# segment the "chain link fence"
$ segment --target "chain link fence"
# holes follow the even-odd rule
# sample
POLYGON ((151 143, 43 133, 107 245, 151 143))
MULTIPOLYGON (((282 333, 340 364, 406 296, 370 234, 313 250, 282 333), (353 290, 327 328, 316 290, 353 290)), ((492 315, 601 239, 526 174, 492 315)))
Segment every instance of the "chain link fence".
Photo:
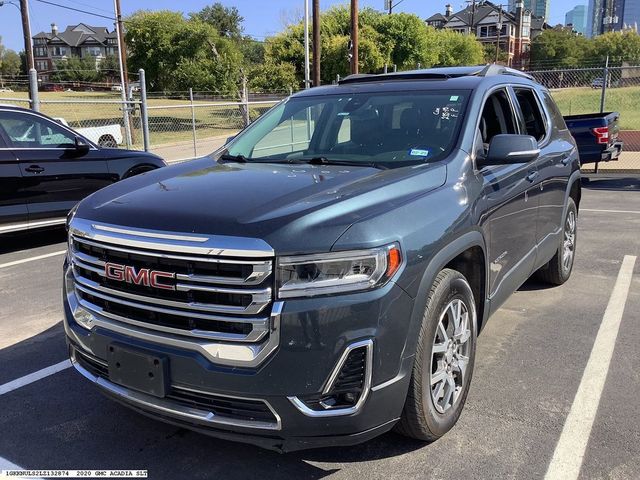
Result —
MULTIPOLYGON (((640 66, 617 66, 609 67, 574 69, 559 69, 527 72, 537 81, 550 89, 551 93, 563 115, 571 115, 615 111, 620 113, 619 124, 620 128, 619 139, 624 142, 623 152, 617 161, 602 163, 598 167, 600 171, 640 172, 640 66)), ((595 167, 591 164, 586 164, 585 171, 595 167)))
MULTIPOLYGON (((228 137, 235 134, 280 101, 290 95, 292 91, 248 92, 245 87, 235 98, 215 92, 150 92, 147 96, 139 82, 133 82, 141 87, 132 90, 127 101, 122 101, 122 93, 117 86, 108 88, 103 84, 66 84, 62 87, 42 84, 37 108, 44 113, 66 123, 96 143, 113 147, 141 149, 146 147, 169 161, 185 159, 209 153, 223 145, 228 137)), ((640 66, 615 66, 572 69, 551 69, 528 72, 540 83, 549 88, 562 113, 566 115, 615 111, 620 113, 620 138, 624 143, 623 152, 617 161, 600 163, 600 169, 607 171, 640 171, 640 66)), ((5 79, 4 87, 0 94, 0 103, 31 107, 27 92, 28 80, 22 78, 11 83, 5 79)), ((588 163, 585 169, 593 168, 588 163)))

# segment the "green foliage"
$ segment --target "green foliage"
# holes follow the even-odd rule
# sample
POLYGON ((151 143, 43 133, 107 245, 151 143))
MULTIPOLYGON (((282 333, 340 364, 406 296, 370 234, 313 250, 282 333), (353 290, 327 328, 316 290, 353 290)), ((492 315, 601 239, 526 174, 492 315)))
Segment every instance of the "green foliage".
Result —
MULTIPOLYGON (((400 70, 415 68, 419 62, 423 68, 437 65, 477 64, 483 62, 483 50, 477 40, 447 31, 439 31, 427 26, 418 16, 404 13, 389 15, 384 14, 371 8, 365 8, 360 11, 359 20, 359 70, 363 73, 373 73, 380 72, 385 64, 390 66, 396 64, 400 70)), ((337 74, 343 76, 349 74, 348 45, 350 34, 350 14, 347 6, 337 6, 323 12, 321 16, 321 79, 324 84, 335 80, 337 74)), ((293 65, 300 85, 303 77, 304 50, 303 43, 304 36, 302 22, 290 26, 283 32, 266 40, 265 58, 275 63, 286 63, 293 65)))
POLYGON ((610 32, 588 39, 582 36, 578 36, 562 28, 547 29, 533 41, 531 53, 531 68, 536 69, 563 68, 574 68, 588 66, 603 65, 608 55, 611 66, 621 65, 623 62, 636 63, 640 61, 640 35, 634 31, 610 32))
POLYGON ((144 68, 149 86, 151 90, 182 91, 192 88, 199 90, 213 90, 225 95, 237 96, 242 56, 237 42, 220 36, 212 25, 194 17, 188 20, 179 12, 166 11, 138 11, 127 19, 127 39, 131 67, 135 69, 144 68))
POLYGON ((66 59, 58 60, 55 64, 55 70, 51 76, 51 80, 55 82, 96 82, 100 80, 100 74, 96 67, 96 60, 92 57, 70 57, 66 59))
POLYGON ((286 63, 275 63, 270 60, 260 64, 256 65, 250 68, 248 72, 248 85, 251 92, 287 92, 290 88, 295 89, 299 86, 296 78, 294 65, 286 63))
POLYGON ((10 49, 6 49, 2 43, 2 38, 0 35, 0 75, 7 76, 14 76, 19 74, 21 69, 21 63, 20 56, 14 51, 10 49))
POLYGON ((213 26, 220 35, 224 37, 238 39, 242 36, 243 28, 242 26, 243 18, 236 7, 226 7, 217 1, 213 6, 208 6, 197 12, 190 14, 190 17, 200 20, 213 26))

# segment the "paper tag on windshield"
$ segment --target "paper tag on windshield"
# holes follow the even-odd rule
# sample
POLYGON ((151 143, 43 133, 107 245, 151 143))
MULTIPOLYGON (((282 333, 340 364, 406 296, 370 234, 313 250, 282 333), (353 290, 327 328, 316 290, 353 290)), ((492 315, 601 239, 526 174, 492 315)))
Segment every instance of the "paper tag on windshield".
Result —
POLYGON ((409 151, 409 155, 413 156, 417 156, 426 157, 429 155, 429 150, 423 149, 412 149, 409 151))
POLYGON ((455 95, 457 96, 450 96, 450 101, 455 102, 453 101, 458 101, 459 96, 455 95))

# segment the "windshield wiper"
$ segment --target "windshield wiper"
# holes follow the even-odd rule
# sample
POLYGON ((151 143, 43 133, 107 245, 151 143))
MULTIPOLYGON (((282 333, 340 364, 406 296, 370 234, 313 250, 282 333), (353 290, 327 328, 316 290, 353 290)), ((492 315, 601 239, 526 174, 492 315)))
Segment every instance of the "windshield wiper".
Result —
POLYGON ((363 166, 375 168, 384 170, 389 168, 385 166, 375 162, 364 162, 344 160, 330 159, 326 157, 322 156, 316 156, 309 158, 304 158, 296 159, 296 162, 312 164, 313 165, 333 165, 356 166, 363 166))
POLYGON ((229 162, 246 163, 248 159, 248 158, 243 155, 230 155, 232 154, 225 153, 219 157, 219 160, 224 160, 222 161, 229 162))

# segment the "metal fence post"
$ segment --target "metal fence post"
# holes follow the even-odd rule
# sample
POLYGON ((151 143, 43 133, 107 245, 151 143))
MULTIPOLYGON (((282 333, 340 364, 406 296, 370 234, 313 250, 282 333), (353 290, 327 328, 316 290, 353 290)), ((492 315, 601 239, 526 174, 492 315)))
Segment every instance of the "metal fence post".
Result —
POLYGON ((242 105, 243 121, 244 127, 247 127, 250 123, 249 100, 247 85, 247 78, 243 74, 242 81, 242 86, 241 99, 242 105))
POLYGON ((393 72, 396 73, 397 71, 397 65, 395 64, 393 64, 393 72))
POLYGON ((195 108, 194 105, 193 92, 192 88, 189 88, 190 104, 191 108, 192 120, 192 126, 193 146, 194 156, 197 157, 196 130, 195 108))
POLYGON ((609 56, 607 55, 604 69, 603 70, 603 79, 601 96, 600 105, 600 113, 603 113, 605 108, 605 104, 607 85, 609 78, 608 63, 609 65, 609 56))
POLYGON ((31 107, 34 111, 39 112, 40 110, 40 105, 38 88, 37 71, 34 69, 29 69, 29 86, 31 94, 31 107))
POLYGON ((140 89, 141 105, 140 105, 143 141, 144 150, 148 152, 150 148, 149 129, 147 103, 146 81, 144 69, 139 69, 139 77, 140 89))
POLYGON ((385 74, 389 73, 388 72, 388 66, 385 62, 383 72, 385 74))

